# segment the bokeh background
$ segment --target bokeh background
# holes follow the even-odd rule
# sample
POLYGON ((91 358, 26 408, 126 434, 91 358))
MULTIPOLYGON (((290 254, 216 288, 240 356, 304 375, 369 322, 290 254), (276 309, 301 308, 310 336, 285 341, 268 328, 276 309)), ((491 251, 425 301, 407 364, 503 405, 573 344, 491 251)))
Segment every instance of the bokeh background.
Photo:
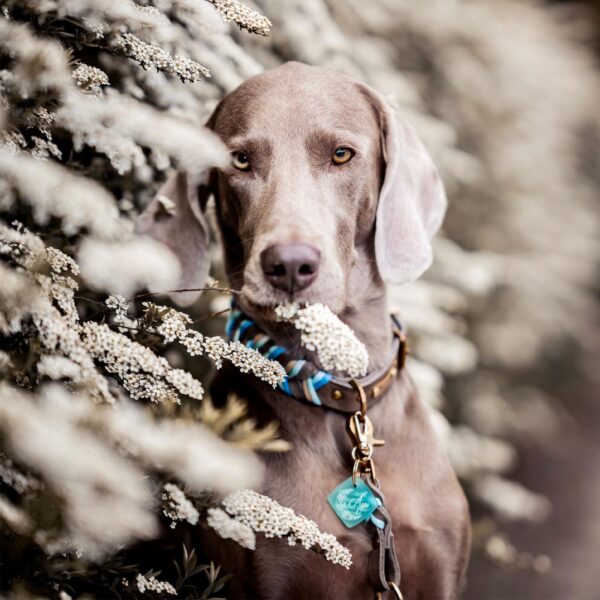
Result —
MULTIPOLYGON (((211 165, 209 140, 199 130, 175 128, 175 122, 198 129, 221 97, 250 76, 291 59, 343 71, 387 94, 418 131, 440 169, 449 196, 449 212, 435 244, 435 263, 421 281, 390 291, 391 303, 409 329, 412 353, 409 368, 428 404, 472 505, 474 545, 464 598, 471 599, 600 599, 597 569, 600 540, 600 449, 599 278, 600 250, 599 169, 600 83, 598 67, 600 12, 597 3, 520 0, 285 0, 257 0, 251 5, 272 21, 270 37, 262 37, 223 23, 210 3, 200 0, 192 11, 189 0, 142 2, 167 14, 167 22, 151 25, 152 11, 138 21, 125 2, 57 1, 60 19, 73 16, 73 30, 52 30, 52 20, 38 18, 30 2, 5 1, 4 16, 30 23, 40 37, 52 37, 71 48, 70 66, 85 63, 107 74, 79 73, 78 88, 102 97, 104 104, 66 101, 49 126, 54 138, 31 135, 40 122, 24 124, 10 107, 4 147, 62 165, 99 182, 115 196, 121 216, 132 219, 149 202, 168 168, 211 165), (106 49, 77 29, 82 21, 91 33, 103 26, 105 34, 127 30, 176 54, 192 58, 211 70, 212 78, 183 83, 176 76, 181 65, 155 67, 161 58, 129 45, 123 50, 148 70, 106 49), (28 130, 21 140, 13 132, 28 130), (195 142, 185 132, 197 132, 195 142)), ((93 290, 103 289, 102 272, 121 277, 120 262, 109 250, 87 267, 79 249, 83 278, 93 290)), ((43 82, 35 78, 57 66, 49 59, 42 69, 29 71, 33 98, 43 82)), ((7 35, 0 45, 5 55, 17 41, 7 35)), ((206 311, 206 300, 189 310, 195 318, 206 311)), ((215 311, 223 306, 222 299, 210 304, 215 311)), ((14 212, 27 223, 27 214, 14 212)), ((123 271, 124 282, 134 275, 123 271)), ((185 360, 172 354, 172 363, 185 360)))

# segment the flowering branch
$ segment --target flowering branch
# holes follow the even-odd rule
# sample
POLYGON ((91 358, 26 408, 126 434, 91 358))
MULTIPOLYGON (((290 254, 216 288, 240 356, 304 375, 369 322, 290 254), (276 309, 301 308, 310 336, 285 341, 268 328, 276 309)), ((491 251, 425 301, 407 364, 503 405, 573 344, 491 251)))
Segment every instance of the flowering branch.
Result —
POLYGON ((230 538, 247 548, 254 549, 255 543, 249 532, 262 533, 268 538, 286 538, 291 546, 298 544, 322 554, 329 561, 349 569, 352 563, 352 557, 350 551, 339 543, 333 535, 321 532, 314 522, 288 508, 282 506, 274 500, 251 490, 246 489, 233 492, 222 501, 222 508, 213 508, 208 510, 208 523, 221 537, 230 538))
POLYGON ((333 371, 346 371, 353 377, 359 377, 365 375, 367 371, 369 358, 366 348, 358 339, 352 330, 345 324, 325 305, 318 303, 302 307, 296 303, 275 307, 275 313, 280 320, 292 323, 301 333, 301 344, 311 351, 315 351, 323 368, 333 371))

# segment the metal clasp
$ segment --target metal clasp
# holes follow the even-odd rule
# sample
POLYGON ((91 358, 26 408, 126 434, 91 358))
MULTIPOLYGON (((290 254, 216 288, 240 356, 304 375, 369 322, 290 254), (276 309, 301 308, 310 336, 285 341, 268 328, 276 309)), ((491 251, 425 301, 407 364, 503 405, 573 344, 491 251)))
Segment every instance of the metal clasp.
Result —
POLYGON ((355 446, 362 447, 368 447, 381 446, 385 444, 385 440, 380 440, 375 438, 373 433, 374 431, 373 423, 367 415, 363 416, 358 410, 351 417, 348 422, 348 429, 355 446))
POLYGON ((369 474, 374 481, 377 481, 375 467, 372 457, 374 446, 384 445, 385 441, 375 439, 373 435, 373 425, 367 414, 368 407, 366 394, 361 384, 353 378, 350 382, 356 390, 360 404, 360 409, 351 415, 347 424, 348 432, 353 443, 352 456, 354 463, 352 475, 353 484, 356 485, 356 478, 363 474, 369 474))

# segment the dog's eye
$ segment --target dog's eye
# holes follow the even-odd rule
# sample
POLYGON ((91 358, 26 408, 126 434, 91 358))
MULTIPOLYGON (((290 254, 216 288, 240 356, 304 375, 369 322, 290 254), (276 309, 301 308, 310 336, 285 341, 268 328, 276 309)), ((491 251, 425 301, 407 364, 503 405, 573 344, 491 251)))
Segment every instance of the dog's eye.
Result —
POLYGON ((250 167, 250 163, 248 155, 243 152, 237 151, 232 153, 232 165, 237 169, 243 171, 247 171, 250 167))
POLYGON ((333 164, 340 165, 346 163, 354 156, 354 152, 350 148, 344 147, 337 147, 333 154, 332 158, 333 164))

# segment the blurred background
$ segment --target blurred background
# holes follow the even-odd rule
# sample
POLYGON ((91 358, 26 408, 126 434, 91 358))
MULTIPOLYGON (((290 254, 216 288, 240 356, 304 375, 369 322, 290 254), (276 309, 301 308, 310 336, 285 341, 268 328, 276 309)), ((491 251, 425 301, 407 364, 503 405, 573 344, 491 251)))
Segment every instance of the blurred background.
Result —
MULTIPOLYGON (((179 0, 140 1, 137 14, 126 1, 33 2, 9 0, 0 3, 5 18, 28 23, 39 39, 55 39, 66 48, 64 60, 44 51, 46 63, 34 54, 32 39, 0 36, 0 68, 17 56, 24 66, 12 79, 0 69, 0 91, 6 94, 13 81, 28 82, 26 93, 1 105, 8 115, 3 147, 58 163, 105 186, 115 197, 120 217, 134 219, 155 193, 168 168, 213 165, 217 151, 199 129, 220 98, 250 76, 291 59, 343 71, 389 95, 407 120, 413 123, 437 163, 450 197, 448 214, 434 247, 435 264, 418 283, 390 291, 391 305, 408 327, 411 344, 410 370, 426 400, 471 503, 474 547, 464 597, 468 599, 598 599, 600 595, 597 567, 600 544, 600 376, 599 294, 600 238, 600 82, 598 66, 600 43, 600 8, 596 2, 512 0, 294 0, 258 0, 248 4, 272 21, 270 36, 253 35, 223 21, 214 8, 223 2, 179 0), (131 30, 142 40, 155 42, 172 54, 188 57, 210 69, 211 79, 190 67, 180 82, 182 67, 136 41, 120 42, 118 55, 103 42, 131 30), (68 64, 84 98, 48 102, 43 75, 59 90, 69 88, 59 69, 68 64), (22 109, 25 96, 30 110, 36 98, 57 117, 22 109), (156 6, 165 19, 152 24, 156 6), (87 102, 88 96, 99 96, 101 103, 87 102)), ((101 273, 111 273, 113 289, 121 273, 127 291, 134 267, 113 253, 94 255, 94 269, 86 266, 81 250, 74 250, 82 266, 83 291, 92 299, 94 291, 106 290, 101 273)), ((70 253, 77 242, 49 223, 45 238, 70 253)), ((204 375, 198 361, 169 349, 168 361, 204 375)), ((207 313, 207 298, 189 310, 195 320, 207 313)), ((32 224, 28 213, 15 211, 9 201, 8 215, 32 224)), ((81 294, 79 313, 98 314, 81 294)), ((140 267, 139 288, 149 283, 149 274, 140 267)), ((221 310, 228 300, 219 297, 208 308, 221 310)), ((260 32, 263 22, 246 22, 244 28, 260 32)), ((221 272, 216 251, 214 274, 221 272)), ((206 326, 221 332, 221 323, 206 326)))

